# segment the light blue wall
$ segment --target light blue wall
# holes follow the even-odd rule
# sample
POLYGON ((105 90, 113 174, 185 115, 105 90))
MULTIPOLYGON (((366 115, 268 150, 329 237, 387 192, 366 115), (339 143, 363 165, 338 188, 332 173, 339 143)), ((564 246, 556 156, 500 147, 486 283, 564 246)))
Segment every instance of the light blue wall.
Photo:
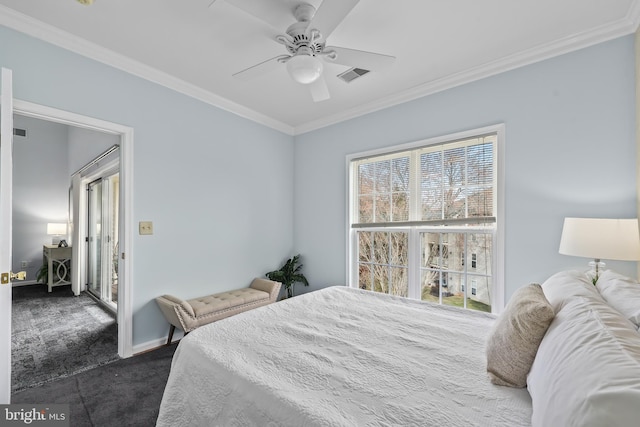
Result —
MULTIPOLYGON (((561 269, 586 269, 587 260, 557 254, 564 216, 636 218, 636 178, 634 52, 633 36, 628 36, 488 78, 302 135, 296 137, 295 154, 295 217, 294 247, 304 258, 306 273, 312 284, 308 290, 328 285, 346 283, 346 155, 500 123, 506 124, 506 219, 506 297, 510 297, 514 290, 530 282, 540 282, 561 269)), ((635 277, 635 262, 609 262, 608 266, 635 277)))
POLYGON ((68 128, 64 125, 16 115, 14 119, 14 127, 26 130, 27 138, 14 137, 13 154, 13 208, 12 265, 13 271, 27 271, 27 281, 34 282, 38 271, 43 262, 43 244, 51 244, 53 236, 47 235, 47 223, 67 223, 69 178, 67 172, 68 161, 67 152, 68 128), (21 267, 23 261, 27 262, 27 268, 21 267))
POLYGON ((293 137, 286 135, 152 83, 0 26, 0 65, 13 70, 15 98, 129 126, 134 128, 134 222, 149 220, 154 221, 154 236, 133 236, 133 346, 167 336, 168 327, 153 299, 165 293, 172 293, 187 298, 247 285, 251 279, 273 269, 293 252, 293 137))

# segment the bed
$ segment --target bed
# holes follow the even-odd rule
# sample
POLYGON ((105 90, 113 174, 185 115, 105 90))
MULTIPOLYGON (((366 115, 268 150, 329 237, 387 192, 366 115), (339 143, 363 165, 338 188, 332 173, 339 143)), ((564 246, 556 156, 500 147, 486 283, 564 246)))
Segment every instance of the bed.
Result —
POLYGON ((485 341, 496 319, 494 315, 337 286, 313 292, 250 311, 197 329, 182 340, 176 351, 157 422, 157 426, 390 426, 522 426, 531 424, 532 404, 528 389, 497 386, 488 381, 485 362, 485 341))
POLYGON ((342 287, 331 287, 272 304, 199 328, 182 340, 177 348, 159 412, 157 426, 527 426, 626 427, 640 423, 640 283, 609 270, 600 275, 595 285, 585 273, 574 271, 559 272, 541 284, 528 284, 515 291, 500 316, 342 287))

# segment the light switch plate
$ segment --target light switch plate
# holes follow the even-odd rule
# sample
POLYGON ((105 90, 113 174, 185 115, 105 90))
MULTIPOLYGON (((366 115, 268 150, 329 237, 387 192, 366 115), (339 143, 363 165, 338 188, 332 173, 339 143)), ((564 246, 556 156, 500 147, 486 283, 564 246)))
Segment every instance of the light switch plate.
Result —
POLYGON ((153 233, 153 225, 152 221, 140 221, 139 224, 139 234, 142 235, 152 235, 153 233))

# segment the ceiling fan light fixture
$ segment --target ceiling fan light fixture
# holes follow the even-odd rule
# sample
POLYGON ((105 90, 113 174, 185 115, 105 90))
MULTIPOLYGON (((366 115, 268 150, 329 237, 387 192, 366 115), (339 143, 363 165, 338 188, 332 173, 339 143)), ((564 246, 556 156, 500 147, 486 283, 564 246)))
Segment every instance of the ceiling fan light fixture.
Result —
POLYGON ((305 54, 299 54, 290 58, 286 63, 287 70, 291 77, 297 82, 303 84, 311 84, 320 78, 323 70, 323 64, 317 57, 305 54))

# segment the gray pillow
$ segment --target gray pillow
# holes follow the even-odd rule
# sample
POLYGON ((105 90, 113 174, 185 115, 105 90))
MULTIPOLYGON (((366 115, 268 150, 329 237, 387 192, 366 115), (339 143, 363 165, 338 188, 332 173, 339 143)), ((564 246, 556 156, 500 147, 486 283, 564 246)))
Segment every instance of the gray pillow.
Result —
POLYGON ((527 375, 535 358, 539 345, 554 317, 554 310, 547 300, 541 286, 537 284, 530 284, 519 289, 514 293, 502 314, 498 317, 488 338, 486 349, 487 361, 487 369, 491 382, 498 385, 522 388, 526 386, 527 375))

